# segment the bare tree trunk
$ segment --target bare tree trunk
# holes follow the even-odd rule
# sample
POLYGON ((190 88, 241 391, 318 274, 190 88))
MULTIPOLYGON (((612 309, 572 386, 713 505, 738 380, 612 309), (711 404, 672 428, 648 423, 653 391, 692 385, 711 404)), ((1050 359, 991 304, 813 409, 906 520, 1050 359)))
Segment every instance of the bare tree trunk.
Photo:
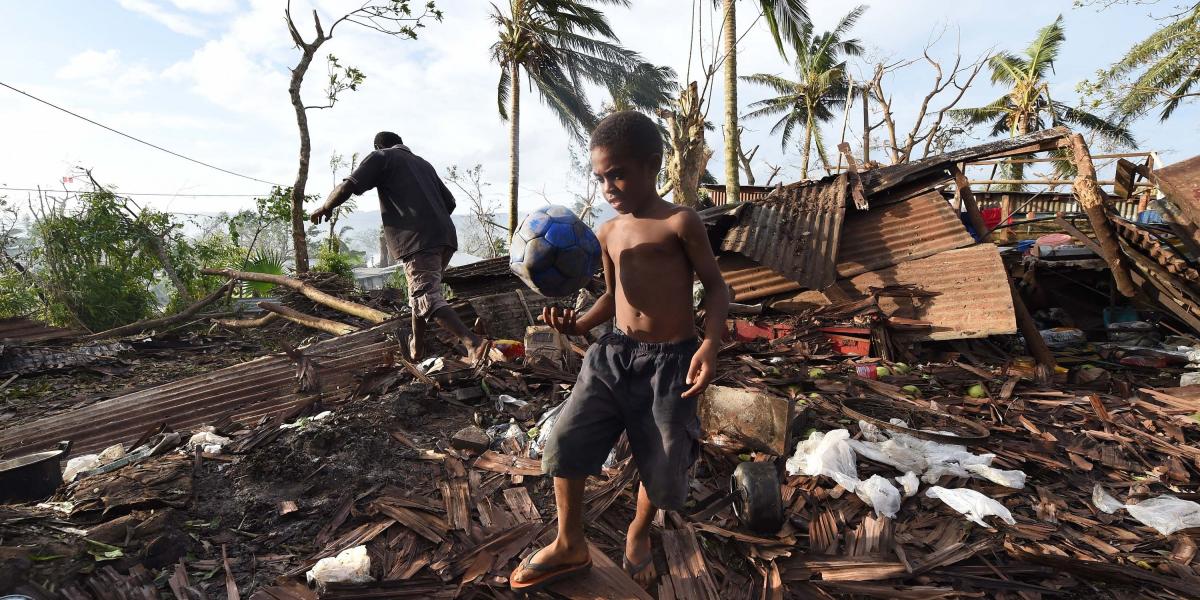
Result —
POLYGON ((724 0, 724 18, 723 39, 725 54, 725 170, 727 203, 740 201, 739 160, 738 110, 737 101, 737 63, 736 0, 724 0))
POLYGON ((512 62, 509 67, 511 71, 511 91, 509 115, 510 121, 510 188, 508 224, 509 240, 513 236, 518 225, 518 207, 519 162, 520 100, 520 67, 516 62, 512 62))
POLYGON ((173 262, 162 238, 151 231, 148 234, 149 240, 154 247, 155 251, 160 263, 169 279, 175 287, 180 298, 184 302, 189 303, 193 300, 186 285, 174 267, 173 262))
POLYGON ((305 229, 306 213, 303 206, 309 169, 311 150, 311 142, 306 111, 300 95, 303 79, 319 46, 324 40, 319 35, 313 43, 301 46, 303 53, 297 66, 293 68, 288 91, 295 112, 300 138, 299 166, 296 178, 292 188, 291 206, 292 234, 294 249, 295 268, 297 273, 306 273, 308 269, 308 255, 305 229))
POLYGON ((805 141, 802 156, 802 179, 808 180, 809 173, 810 155, 812 143, 813 124, 811 118, 806 122, 805 133, 805 141))
MULTIPOLYGON (((670 138, 671 152, 666 166, 667 180, 667 189, 660 190, 660 194, 665 194, 667 190, 674 189, 674 203, 695 208, 699 205, 699 184, 702 173, 712 154, 705 141, 704 120, 700 105, 699 95, 696 82, 692 82, 683 90, 674 110, 660 110, 658 115, 667 121, 670 138)), ((727 198, 727 202, 736 202, 736 199, 727 198)))
POLYGON ((393 315, 347 300, 326 293, 297 279, 279 275, 238 271, 227 269, 203 269, 202 273, 209 275, 218 275, 245 281, 255 281, 269 283, 290 288, 299 292, 313 301, 374 323, 381 323, 394 317, 393 315))
POLYGON ((272 314, 276 314, 285 319, 304 326, 336 335, 342 335, 355 332, 358 328, 350 325, 302 313, 282 305, 263 301, 259 301, 258 306, 272 314))
POLYGON ((1096 181, 1096 174, 1089 150, 1081 134, 1076 133, 1071 136, 1071 148, 1078 175, 1074 182, 1074 193, 1086 213, 1102 252, 1102 256, 1109 265, 1111 274, 1119 292, 1126 297, 1136 296, 1136 289, 1125 266, 1121 261, 1120 244, 1113 226, 1108 219, 1103 193, 1096 181))

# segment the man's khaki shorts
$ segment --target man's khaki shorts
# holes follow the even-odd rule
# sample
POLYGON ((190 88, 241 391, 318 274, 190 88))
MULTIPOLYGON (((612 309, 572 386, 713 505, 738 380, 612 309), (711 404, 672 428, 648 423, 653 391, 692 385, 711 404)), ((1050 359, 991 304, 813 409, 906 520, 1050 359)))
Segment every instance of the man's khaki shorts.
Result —
POLYGON ((442 281, 443 273, 455 251, 452 247, 443 247, 421 251, 402 260, 408 286, 410 307, 417 316, 426 318, 448 305, 442 290, 442 281))

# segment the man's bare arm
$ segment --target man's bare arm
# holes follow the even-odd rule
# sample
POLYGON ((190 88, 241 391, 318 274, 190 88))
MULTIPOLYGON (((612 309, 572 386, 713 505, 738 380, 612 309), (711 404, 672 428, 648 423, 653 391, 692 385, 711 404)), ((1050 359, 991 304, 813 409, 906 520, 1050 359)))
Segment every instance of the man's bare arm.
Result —
POLYGON ((601 226, 598 236, 600 243, 606 290, 586 313, 577 316, 573 309, 562 310, 548 307, 544 308, 542 320, 557 330, 570 335, 583 335, 598 325, 613 318, 615 314, 615 278, 613 262, 607 250, 606 237, 608 227, 607 223, 601 226))
POLYGON ((332 190, 324 204, 321 208, 313 212, 310 219, 314 224, 318 224, 325 220, 329 219, 333 210, 348 200, 353 194, 349 180, 344 180, 332 190))

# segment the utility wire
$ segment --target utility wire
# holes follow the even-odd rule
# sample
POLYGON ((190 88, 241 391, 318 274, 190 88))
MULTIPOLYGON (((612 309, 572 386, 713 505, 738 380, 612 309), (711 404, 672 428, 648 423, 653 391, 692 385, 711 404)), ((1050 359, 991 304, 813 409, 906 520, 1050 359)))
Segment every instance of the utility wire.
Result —
MULTIPOLYGON (((144 196, 167 197, 262 197, 267 195, 260 193, 252 194, 201 194, 181 192, 173 193, 133 193, 118 191, 114 191, 114 194, 120 196, 144 196)), ((32 188, 0 187, 1 191, 40 192, 54 193, 65 191, 52 187, 32 188)), ((68 190, 64 190, 70 193, 89 193, 85 191, 68 190)))
POLYGON ((274 186, 283 187, 278 184, 228 170, 173 151, 125 133, 47 101, 0 81, 0 85, 13 91, 58 110, 129 139, 177 157, 227 174, 246 179, 274 186))

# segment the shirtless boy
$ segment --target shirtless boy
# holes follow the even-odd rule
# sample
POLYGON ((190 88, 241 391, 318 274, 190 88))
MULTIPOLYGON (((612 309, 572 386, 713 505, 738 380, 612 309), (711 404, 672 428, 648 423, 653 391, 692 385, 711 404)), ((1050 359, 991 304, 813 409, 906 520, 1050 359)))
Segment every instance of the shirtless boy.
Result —
POLYGON ((599 123, 591 139, 591 165, 607 201, 619 214, 599 228, 607 290, 587 313, 546 309, 542 319, 561 332, 577 336, 616 316, 616 327, 588 350, 576 386, 554 425, 543 459, 543 472, 554 477, 558 524, 557 538, 551 544, 532 553, 513 571, 509 582, 513 591, 529 591, 587 571, 592 566, 582 524, 585 477, 600 474, 601 466, 622 431, 626 432, 641 479, 636 514, 628 529, 624 563, 627 570, 645 588, 655 579, 649 527, 657 509, 681 510, 688 495, 689 470, 699 450, 698 397, 713 378, 728 310, 729 296, 698 213, 663 200, 655 190, 663 152, 661 136, 652 120, 637 112, 614 113, 599 123), (692 290, 695 276, 704 284, 706 323, 703 340, 696 339, 692 290))

